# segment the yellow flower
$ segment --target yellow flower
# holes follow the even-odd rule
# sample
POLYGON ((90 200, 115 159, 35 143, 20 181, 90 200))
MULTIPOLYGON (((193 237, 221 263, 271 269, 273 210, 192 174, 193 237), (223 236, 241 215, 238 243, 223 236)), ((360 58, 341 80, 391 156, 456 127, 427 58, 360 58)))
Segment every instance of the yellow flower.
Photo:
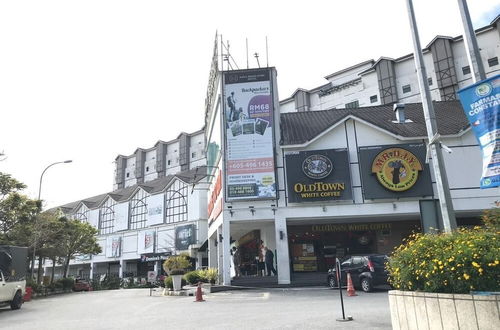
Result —
POLYGON ((497 266, 500 262, 499 260, 495 260, 495 262, 494 262, 497 266))
POLYGON ((481 275, 483 271, 483 270, 484 269, 480 268, 478 270, 481 275))
POLYGON ((477 262, 473 261, 472 264, 474 267, 479 268, 480 266, 477 262))
POLYGON ((464 273, 463 276, 465 280, 468 280, 470 277, 468 274, 464 273))

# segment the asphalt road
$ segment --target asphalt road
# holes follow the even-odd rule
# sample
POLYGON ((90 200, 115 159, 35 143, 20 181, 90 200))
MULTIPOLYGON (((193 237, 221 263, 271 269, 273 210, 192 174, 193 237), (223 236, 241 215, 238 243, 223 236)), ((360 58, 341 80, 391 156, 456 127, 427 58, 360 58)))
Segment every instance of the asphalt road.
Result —
POLYGON ((194 302, 194 297, 149 296, 149 289, 136 289, 74 293, 39 299, 24 304, 21 310, 12 311, 8 308, 0 308, 0 329, 48 329, 52 330, 83 329, 260 329, 391 329, 389 306, 386 290, 367 294, 359 291, 356 297, 344 297, 346 314, 353 317, 353 321, 342 323, 335 320, 342 317, 338 290, 323 288, 267 289, 240 291, 229 291, 204 295, 205 302, 194 302))

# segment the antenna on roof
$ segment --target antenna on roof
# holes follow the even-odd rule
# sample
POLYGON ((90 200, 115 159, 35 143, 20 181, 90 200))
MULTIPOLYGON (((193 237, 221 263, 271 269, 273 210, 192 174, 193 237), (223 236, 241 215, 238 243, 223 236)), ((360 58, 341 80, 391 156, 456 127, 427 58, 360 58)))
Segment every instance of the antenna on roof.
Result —
POLYGON ((268 39, 266 35, 265 39, 266 43, 266 67, 269 67, 268 54, 268 39))
POLYGON ((248 38, 246 38, 246 57, 247 65, 247 69, 249 69, 249 65, 248 50, 248 38))
POLYGON ((259 68, 260 68, 259 57, 259 55, 256 51, 254 54, 254 58, 255 57, 259 68))

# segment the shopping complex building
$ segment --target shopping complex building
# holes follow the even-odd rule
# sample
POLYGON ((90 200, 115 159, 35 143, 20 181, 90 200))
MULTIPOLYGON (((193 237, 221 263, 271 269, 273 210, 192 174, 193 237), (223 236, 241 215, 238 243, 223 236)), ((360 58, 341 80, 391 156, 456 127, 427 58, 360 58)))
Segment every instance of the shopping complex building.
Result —
MULTIPOLYGON (((289 97, 279 101, 276 68, 225 70, 223 56, 219 51, 220 41, 216 39, 205 104, 204 129, 192 134, 182 134, 174 141, 158 143, 151 149, 137 149, 133 155, 116 157, 114 191, 59 207, 67 214, 90 223, 99 230, 98 240, 104 252, 96 256, 81 256, 71 262, 70 274, 94 277, 103 274, 142 277, 149 270, 159 270, 160 260, 185 251, 192 256, 196 267, 218 267, 220 283, 225 285, 250 283, 279 284, 301 283, 315 273, 322 282, 336 258, 359 253, 388 253, 413 231, 428 231, 430 227, 442 229, 432 159, 426 158, 428 143, 426 128, 412 53, 396 59, 384 58, 367 61, 326 76, 327 83, 311 90, 298 89, 289 97), (277 277, 258 276, 264 246, 273 251, 277 277), (239 251, 241 277, 237 278, 231 252, 235 246, 239 251)), ((458 225, 476 225, 483 210, 491 208, 500 195, 500 188, 480 189, 479 184, 482 170, 481 151, 457 97, 458 90, 472 83, 462 37, 437 36, 424 48, 424 58, 441 141, 452 153, 444 153, 445 168, 458 225)), ((498 75, 499 26, 497 17, 491 24, 476 31, 482 59, 489 78, 498 75)))

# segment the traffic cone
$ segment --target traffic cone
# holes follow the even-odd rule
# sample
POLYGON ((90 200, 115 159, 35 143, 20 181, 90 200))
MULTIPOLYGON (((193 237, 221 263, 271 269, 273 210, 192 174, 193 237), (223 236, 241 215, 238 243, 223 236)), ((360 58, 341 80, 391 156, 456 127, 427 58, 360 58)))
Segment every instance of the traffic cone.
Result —
POLYGON ((348 296, 357 296, 352 281, 352 277, 351 279, 350 273, 347 273, 347 290, 348 296))
POLYGON ((202 296, 202 293, 201 282, 199 282, 198 285, 196 293, 196 298, 195 302, 203 302, 205 301, 202 296))

